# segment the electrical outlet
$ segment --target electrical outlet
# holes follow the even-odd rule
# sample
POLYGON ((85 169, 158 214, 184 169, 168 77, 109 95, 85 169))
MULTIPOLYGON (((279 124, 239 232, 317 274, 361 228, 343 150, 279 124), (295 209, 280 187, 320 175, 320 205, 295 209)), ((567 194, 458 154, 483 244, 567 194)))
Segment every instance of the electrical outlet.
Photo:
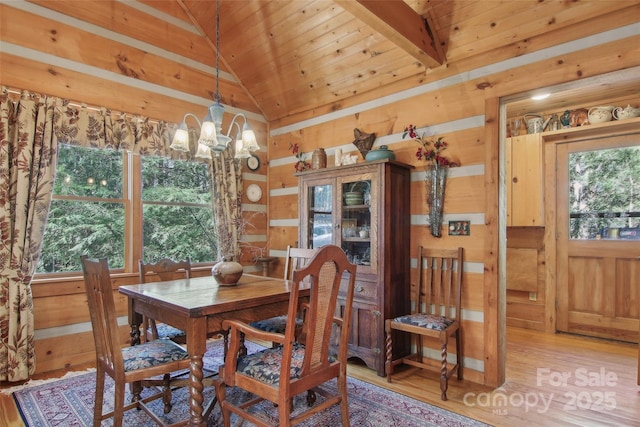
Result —
POLYGON ((536 301, 537 299, 537 293, 535 292, 529 292, 529 300, 532 301, 536 301))

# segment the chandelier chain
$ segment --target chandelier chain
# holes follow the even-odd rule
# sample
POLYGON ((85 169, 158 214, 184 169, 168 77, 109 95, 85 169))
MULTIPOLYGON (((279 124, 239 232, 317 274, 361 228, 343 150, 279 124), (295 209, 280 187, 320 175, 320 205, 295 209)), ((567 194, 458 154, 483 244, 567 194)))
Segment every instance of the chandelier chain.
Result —
POLYGON ((221 96, 219 90, 219 63, 220 29, 220 0, 217 0, 216 3, 216 90, 214 98, 215 101, 221 101, 221 96))

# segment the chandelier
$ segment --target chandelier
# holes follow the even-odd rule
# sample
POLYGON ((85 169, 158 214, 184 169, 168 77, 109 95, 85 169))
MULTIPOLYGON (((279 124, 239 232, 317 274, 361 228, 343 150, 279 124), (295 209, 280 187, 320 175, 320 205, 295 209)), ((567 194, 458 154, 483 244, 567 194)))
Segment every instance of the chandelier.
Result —
POLYGON ((177 151, 189 152, 189 134, 186 120, 189 116, 194 118, 200 128, 197 151, 195 157, 199 158, 212 159, 211 151, 217 155, 226 149, 234 138, 230 134, 236 128, 234 147, 235 151, 234 158, 249 158, 252 152, 259 150, 255 134, 249 124, 245 114, 239 113, 234 116, 225 135, 222 131, 222 122, 225 108, 220 102, 221 96, 219 90, 219 68, 220 16, 220 0, 216 0, 216 89, 214 97, 214 103, 208 108, 208 112, 202 123, 193 113, 186 113, 173 138, 170 148, 177 151), (239 117, 245 120, 241 128, 238 122, 239 117))

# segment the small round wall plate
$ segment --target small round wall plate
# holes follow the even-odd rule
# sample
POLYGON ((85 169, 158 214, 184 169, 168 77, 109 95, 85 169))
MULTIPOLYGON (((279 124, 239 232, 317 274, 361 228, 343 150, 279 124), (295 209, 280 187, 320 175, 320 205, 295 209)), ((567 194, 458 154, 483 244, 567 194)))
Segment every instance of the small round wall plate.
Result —
POLYGON ((246 193, 248 199, 252 202, 258 202, 262 197, 262 190, 260 186, 256 184, 251 184, 247 186, 246 193))
POLYGON ((246 163, 248 168, 253 171, 257 171, 260 167, 260 159, 254 154, 252 154, 251 157, 247 158, 246 163))

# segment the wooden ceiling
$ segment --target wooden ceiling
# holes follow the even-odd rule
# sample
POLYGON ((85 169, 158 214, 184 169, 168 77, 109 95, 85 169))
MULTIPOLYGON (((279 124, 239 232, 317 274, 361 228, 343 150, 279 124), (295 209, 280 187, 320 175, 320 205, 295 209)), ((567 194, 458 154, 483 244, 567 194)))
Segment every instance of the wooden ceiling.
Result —
MULTIPOLYGON (((611 14, 637 16, 640 10, 637 0, 577 1, 520 0, 516 1, 465 0, 220 0, 220 89, 223 104, 260 114, 272 122, 300 113, 311 115, 343 108, 347 103, 373 99, 440 79, 608 30, 604 25, 616 25, 616 19, 592 21, 595 17, 611 14)), ((28 0, 48 8, 103 26, 211 67, 215 66, 216 36, 216 2, 212 0, 142 0, 110 3, 66 1, 28 0)), ((153 71, 165 74, 166 86, 198 96, 212 98, 215 91, 215 72, 197 70, 178 81, 169 69, 153 71), (185 79, 191 79, 193 90, 184 83, 185 79)), ((138 72, 136 78, 148 78, 138 72)))
MULTIPOLYGON (((293 0, 287 1, 223 0, 221 4, 221 28, 220 51, 223 60, 267 119, 272 120, 329 105, 340 107, 341 101, 356 94, 370 94, 387 87, 403 87, 400 81, 413 85, 426 78, 435 79, 459 67, 465 69, 471 64, 476 67, 524 54, 555 42, 601 30, 589 27, 589 18, 638 5, 633 1, 538 1, 408 0, 374 1, 362 0, 293 0)), ((199 0, 177 0, 211 41, 215 41, 215 2, 199 0)), ((158 2, 149 0, 148 5, 155 6, 158 2)))

